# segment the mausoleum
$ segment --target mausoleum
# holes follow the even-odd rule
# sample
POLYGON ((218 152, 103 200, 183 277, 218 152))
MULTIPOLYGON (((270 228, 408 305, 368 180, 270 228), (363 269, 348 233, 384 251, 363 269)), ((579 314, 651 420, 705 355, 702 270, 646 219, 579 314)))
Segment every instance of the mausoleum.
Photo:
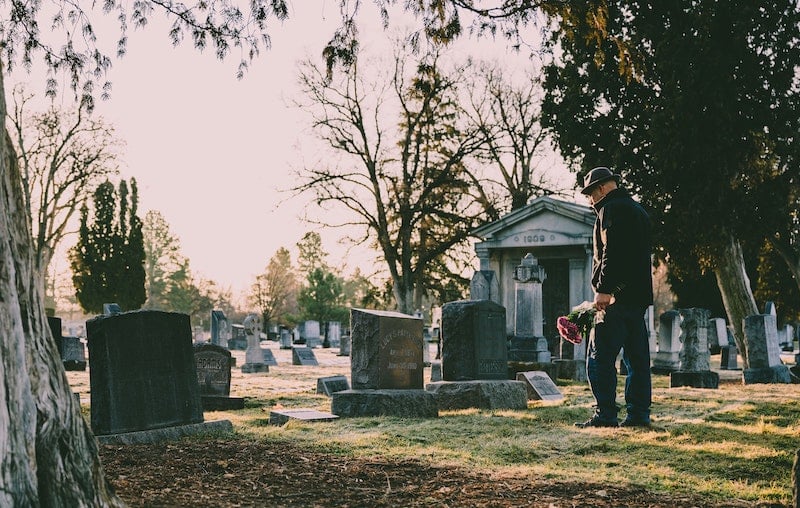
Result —
MULTIPOLYGON (((476 299, 490 299, 509 309, 514 309, 515 290, 514 271, 526 254, 531 253, 545 270, 546 276, 542 288, 542 299, 544 323, 544 334, 548 342, 557 341, 556 319, 580 303, 593 298, 591 287, 592 233, 595 215, 590 207, 545 196, 534 199, 527 205, 475 230, 475 234, 482 239, 474 247, 480 262, 480 267, 473 280, 473 294, 477 283, 483 295, 471 295, 476 299)), ((509 336, 514 331, 514 312, 506 312, 506 326, 509 336)))

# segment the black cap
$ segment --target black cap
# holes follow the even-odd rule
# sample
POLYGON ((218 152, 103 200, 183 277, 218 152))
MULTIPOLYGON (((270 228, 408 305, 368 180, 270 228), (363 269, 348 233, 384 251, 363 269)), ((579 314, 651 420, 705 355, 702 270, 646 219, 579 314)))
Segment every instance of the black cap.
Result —
POLYGON ((593 187, 606 181, 614 179, 613 180, 618 183, 620 179, 619 176, 611 172, 611 170, 606 167, 596 167, 589 171, 584 177, 584 186, 580 193, 589 195, 593 187))

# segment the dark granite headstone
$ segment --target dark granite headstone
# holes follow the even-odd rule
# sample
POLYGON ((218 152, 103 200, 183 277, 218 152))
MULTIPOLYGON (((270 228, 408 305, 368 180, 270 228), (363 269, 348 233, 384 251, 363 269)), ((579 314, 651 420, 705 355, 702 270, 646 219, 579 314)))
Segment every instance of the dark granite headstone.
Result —
POLYGON ((738 363, 738 349, 733 342, 728 345, 720 348, 720 370, 739 370, 738 363))
POLYGON ((351 382, 354 390, 393 389, 422 389, 424 368, 423 357, 423 319, 396 312, 359 309, 351 309, 351 382))
POLYGON ((194 357, 197 373, 198 384, 201 395, 222 396, 230 396, 231 374, 231 354, 226 348, 212 344, 197 344, 193 346, 194 357))
POLYGON ((68 336, 62 338, 62 360, 65 371, 86 371, 86 363, 85 347, 82 341, 77 337, 68 336))
POLYGON ((444 381, 457 381, 487 379, 508 379, 508 365, 506 331, 506 314, 503 306, 488 300, 463 300, 446 303, 442 308, 442 373, 444 381))
POLYGON ((192 347, 192 334, 189 316, 184 314, 145 310, 97 317, 86 322, 90 364, 91 426, 96 435, 123 433, 199 423, 203 422, 202 408, 192 347))
POLYGON ((670 373, 670 387, 690 386, 696 388, 711 388, 715 389, 719 387, 719 374, 710 370, 710 351, 707 337, 710 311, 702 308, 691 308, 687 309, 680 309, 681 321, 680 325, 681 329, 680 339, 682 346, 679 356, 680 360, 680 369, 670 373))
POLYGON ((63 346, 62 325, 62 321, 60 318, 52 316, 47 316, 48 324, 58 352, 63 359, 63 346))
POLYGON ((212 344, 227 348, 230 337, 230 323, 222 310, 211 310, 211 324, 210 328, 211 340, 210 338, 212 344))
POLYGON ((546 372, 540 371, 530 371, 528 372, 521 372, 517 373, 516 380, 525 382, 529 400, 560 400, 564 398, 563 394, 559 390, 553 381, 546 372))
POLYGON ((319 378, 317 380, 317 386, 316 393, 326 395, 330 397, 333 393, 350 389, 349 383, 346 377, 341 375, 339 376, 331 376, 319 378))
POLYGON ((313 349, 306 347, 293 347, 292 350, 292 364, 294 365, 315 366, 319 365, 315 355, 313 349))

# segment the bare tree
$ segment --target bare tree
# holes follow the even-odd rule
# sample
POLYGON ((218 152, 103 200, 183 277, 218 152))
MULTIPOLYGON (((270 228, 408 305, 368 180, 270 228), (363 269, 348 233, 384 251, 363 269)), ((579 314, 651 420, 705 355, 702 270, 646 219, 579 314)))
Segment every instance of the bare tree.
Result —
POLYGON ((540 106, 543 95, 540 78, 532 73, 526 73, 525 78, 516 83, 498 65, 485 63, 477 64, 478 71, 474 86, 470 87, 470 98, 465 109, 482 133, 485 141, 481 154, 496 172, 486 171, 483 182, 485 187, 498 189, 505 211, 523 208, 532 197, 560 192, 556 184, 547 179, 545 163, 547 158, 552 152, 552 143, 547 133, 540 124, 541 112, 540 106), (496 173, 497 177, 489 176, 496 173))
POLYGON ((415 58, 406 45, 398 44, 390 66, 383 63, 369 66, 376 69, 390 69, 388 73, 367 81, 356 58, 348 72, 330 79, 326 70, 307 61, 301 67, 300 82, 308 103, 298 104, 310 113, 313 127, 320 138, 341 155, 341 161, 308 167, 299 172, 303 182, 294 190, 314 193, 316 203, 324 210, 339 208, 349 212, 347 221, 335 223, 326 218, 318 222, 330 227, 357 226, 364 236, 349 239, 356 243, 370 242, 379 250, 392 279, 394 297, 400 312, 411 312, 421 304, 422 298, 435 279, 429 276, 434 267, 446 270, 455 278, 457 260, 447 258, 458 250, 453 247, 464 242, 487 209, 481 187, 468 170, 470 159, 483 143, 482 135, 459 116, 458 69, 453 70, 454 78, 444 75, 440 66, 440 53, 436 50, 415 58))
POLYGON ((277 319, 285 318, 297 310, 297 300, 298 284, 296 272, 292 266, 290 253, 286 248, 280 247, 269 261, 263 273, 259 274, 251 287, 248 297, 250 303, 259 309, 265 327, 271 322, 277 319))
POLYGON ((30 102, 34 95, 26 92, 22 85, 13 90, 13 112, 8 115, 8 128, 13 139, 21 174, 25 207, 29 210, 34 253, 34 268, 42 277, 43 288, 54 251, 65 236, 76 231, 78 226, 71 221, 84 202, 89 198, 97 185, 111 175, 118 173, 118 160, 123 143, 115 136, 114 129, 100 118, 91 117, 83 104, 70 110, 60 109, 53 106, 42 112, 29 112, 30 102))

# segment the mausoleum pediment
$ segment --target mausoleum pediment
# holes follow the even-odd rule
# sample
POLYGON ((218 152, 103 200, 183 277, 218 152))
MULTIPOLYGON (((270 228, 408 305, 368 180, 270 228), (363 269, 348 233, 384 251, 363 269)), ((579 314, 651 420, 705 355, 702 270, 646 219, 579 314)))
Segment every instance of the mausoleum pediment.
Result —
POLYGON ((559 200, 546 196, 535 199, 525 207, 510 213, 496 221, 478 228, 473 232, 487 242, 498 247, 561 245, 569 245, 584 244, 591 241, 592 228, 595 216, 593 211, 590 207, 559 200))

